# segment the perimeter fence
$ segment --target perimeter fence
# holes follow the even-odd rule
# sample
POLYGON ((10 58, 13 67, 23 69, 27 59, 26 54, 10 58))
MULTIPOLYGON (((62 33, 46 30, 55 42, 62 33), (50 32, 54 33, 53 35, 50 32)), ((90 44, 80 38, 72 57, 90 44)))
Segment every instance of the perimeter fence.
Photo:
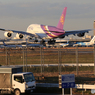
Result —
MULTIPOLYGON (((46 64, 54 64, 56 65, 57 63, 58 67, 60 73, 61 71, 60 72, 61 67, 59 67, 63 64, 77 64, 77 67, 80 62, 80 64, 82 63, 87 64, 87 63, 91 64, 92 62, 94 65, 95 57, 95 48, 93 47, 68 47, 64 48, 41 48, 29 49, 31 48, 23 49, 10 49, 6 48, 4 49, 0 49, 0 65, 20 65, 24 66, 36 64, 42 65, 40 66, 42 67, 46 64)), ((41 68, 41 69, 41 73, 43 71, 42 69, 45 69, 43 68, 41 68)))
POLYGON ((32 49, 6 49, 8 50, 4 49, 1 49, 0 52, 0 64, 3 65, 23 65, 23 60, 26 60, 27 62, 27 64, 41 64, 41 61, 43 61, 45 65, 46 64, 58 64, 58 63, 60 59, 61 64, 69 63, 71 64, 72 62, 72 64, 76 63, 76 59, 79 59, 77 60, 79 64, 80 63, 94 63, 94 47, 81 47, 75 48, 77 47, 73 48, 73 47, 71 48, 59 48, 61 49, 53 48, 47 48, 43 49, 42 47, 42 49, 38 48, 32 49))

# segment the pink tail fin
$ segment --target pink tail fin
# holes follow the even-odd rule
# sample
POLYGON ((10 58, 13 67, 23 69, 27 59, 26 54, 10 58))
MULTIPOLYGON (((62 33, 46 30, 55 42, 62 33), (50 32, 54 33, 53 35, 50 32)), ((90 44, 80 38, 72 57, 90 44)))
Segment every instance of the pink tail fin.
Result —
POLYGON ((58 23, 57 28, 63 29, 64 24, 65 20, 66 13, 67 7, 65 7, 60 18, 59 22, 58 23))

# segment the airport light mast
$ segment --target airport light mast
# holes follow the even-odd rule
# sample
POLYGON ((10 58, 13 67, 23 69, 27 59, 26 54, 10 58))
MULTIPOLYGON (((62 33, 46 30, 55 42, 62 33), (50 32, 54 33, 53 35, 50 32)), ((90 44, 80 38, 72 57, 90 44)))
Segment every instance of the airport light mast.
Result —
MULTIPOLYGON (((95 29, 95 21, 94 19, 93 28, 93 29, 95 29)), ((93 31, 93 36, 95 36, 95 30, 94 30, 93 31)))

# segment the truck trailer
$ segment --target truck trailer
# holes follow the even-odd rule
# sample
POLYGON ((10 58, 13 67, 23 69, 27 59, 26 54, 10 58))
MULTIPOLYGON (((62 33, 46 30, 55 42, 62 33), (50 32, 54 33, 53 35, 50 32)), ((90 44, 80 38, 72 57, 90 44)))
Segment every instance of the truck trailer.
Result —
POLYGON ((16 66, 0 66, 0 94, 8 93, 9 94, 14 93, 16 95, 20 95, 22 93, 26 93, 29 92, 27 93, 33 92, 34 89, 35 91, 36 85, 36 84, 34 76, 32 72, 22 72, 22 67, 16 66))

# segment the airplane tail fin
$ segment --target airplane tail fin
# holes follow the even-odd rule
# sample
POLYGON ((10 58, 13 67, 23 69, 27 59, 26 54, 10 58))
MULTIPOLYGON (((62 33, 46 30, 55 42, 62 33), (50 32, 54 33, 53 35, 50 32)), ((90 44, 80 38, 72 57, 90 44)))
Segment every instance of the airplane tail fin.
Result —
POLYGON ((59 22, 58 23, 57 28, 63 29, 64 24, 65 20, 66 13, 67 9, 67 7, 65 7, 60 18, 59 22))
POLYGON ((90 43, 94 43, 95 41, 95 36, 91 39, 90 43))

